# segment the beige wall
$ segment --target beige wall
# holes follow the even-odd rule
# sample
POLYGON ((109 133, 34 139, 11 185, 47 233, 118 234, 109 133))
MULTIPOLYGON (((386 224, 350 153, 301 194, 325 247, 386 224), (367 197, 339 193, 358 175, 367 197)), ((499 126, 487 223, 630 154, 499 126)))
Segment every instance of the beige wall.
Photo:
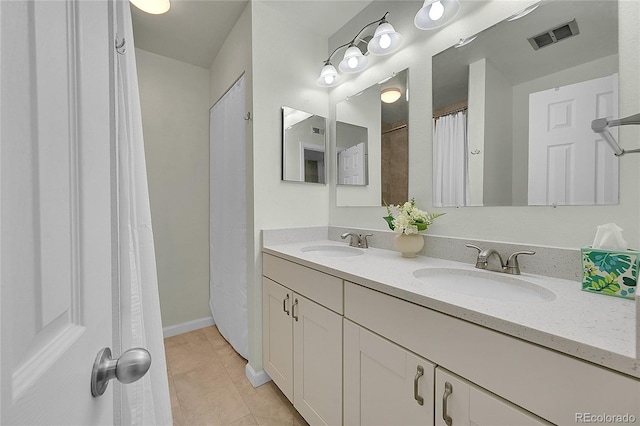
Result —
POLYGON ((211 316, 208 305, 209 291, 209 141, 208 133, 209 81, 208 70, 138 49, 136 53, 152 220, 153 224, 161 309, 163 328, 211 316))
POLYGON ((257 371, 262 369, 262 283, 261 278, 262 264, 260 231, 264 229, 328 225, 329 185, 281 182, 281 107, 286 106, 326 117, 328 113, 328 98, 326 90, 316 86, 315 82, 327 53, 327 39, 310 33, 303 22, 287 22, 274 6, 275 1, 252 1, 252 53, 253 75, 253 153, 255 160, 253 169, 254 201, 254 230, 255 240, 252 253, 255 275, 248 287, 249 311, 250 365, 257 371))
MULTIPOLYGON (((365 24, 379 18, 388 9, 391 13, 388 19, 405 37, 406 43, 401 50, 390 57, 372 58, 370 68, 353 78, 349 79, 329 92, 331 105, 373 84, 393 72, 409 67, 411 95, 409 142, 410 146, 410 196, 415 197, 421 207, 446 213, 427 233, 439 235, 576 248, 590 244, 593 240, 596 225, 614 221, 625 229, 625 236, 631 247, 640 247, 640 199, 638 185, 640 178, 640 155, 629 154, 620 160, 620 205, 614 206, 511 207, 477 207, 454 209, 433 209, 431 205, 432 195, 430 166, 432 159, 432 137, 431 110, 431 56, 455 44, 460 39, 476 33, 521 10, 533 1, 506 1, 466 2, 462 7, 475 8, 474 14, 456 20, 448 26, 435 32, 420 32, 413 27, 411 15, 415 15, 415 2, 406 10, 404 2, 374 2, 364 10, 367 15, 330 40, 330 48, 343 43, 365 24)), ((640 2, 623 0, 620 3, 620 50, 625 53, 620 58, 620 116, 635 114, 640 110, 640 81, 637 76, 640 65, 640 52, 637 46, 640 2)), ((374 229, 384 229, 386 225, 381 218, 385 214, 382 207, 352 208, 336 207, 334 190, 332 191, 330 225, 368 227, 374 229)), ((631 148, 639 146, 640 126, 626 126, 619 129, 624 147, 631 148)))

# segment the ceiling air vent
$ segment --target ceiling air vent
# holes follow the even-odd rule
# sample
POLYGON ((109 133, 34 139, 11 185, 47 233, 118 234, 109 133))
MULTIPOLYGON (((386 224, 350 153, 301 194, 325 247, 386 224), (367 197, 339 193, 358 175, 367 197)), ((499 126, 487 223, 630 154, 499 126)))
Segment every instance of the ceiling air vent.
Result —
POLYGON ((579 34, 579 28, 575 19, 532 37, 527 39, 535 51, 543 47, 554 44, 560 41, 579 34))

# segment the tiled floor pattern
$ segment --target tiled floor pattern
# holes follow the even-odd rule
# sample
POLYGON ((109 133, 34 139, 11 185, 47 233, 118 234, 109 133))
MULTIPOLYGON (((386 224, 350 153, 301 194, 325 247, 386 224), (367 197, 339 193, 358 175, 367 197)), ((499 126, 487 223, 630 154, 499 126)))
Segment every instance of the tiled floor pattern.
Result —
POLYGON ((303 426, 307 424, 273 382, 269 382, 257 388, 253 388, 245 375, 246 361, 234 351, 215 326, 202 329, 165 339, 165 346, 174 425, 278 425, 303 426))

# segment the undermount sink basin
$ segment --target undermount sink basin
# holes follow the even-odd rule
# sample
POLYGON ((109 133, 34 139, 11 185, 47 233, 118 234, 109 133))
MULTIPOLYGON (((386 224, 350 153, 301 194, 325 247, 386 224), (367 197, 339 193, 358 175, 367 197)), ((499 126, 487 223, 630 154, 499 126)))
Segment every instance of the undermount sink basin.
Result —
POLYGON ((424 283, 436 288, 476 297, 501 301, 522 302, 546 302, 554 300, 556 296, 552 291, 520 278, 496 272, 448 268, 423 268, 413 272, 414 276, 424 283))
POLYGON ((364 254, 364 251, 360 249, 348 246, 318 245, 320 246, 310 246, 302 248, 301 251, 307 253, 312 253, 328 257, 349 257, 358 256, 364 254))

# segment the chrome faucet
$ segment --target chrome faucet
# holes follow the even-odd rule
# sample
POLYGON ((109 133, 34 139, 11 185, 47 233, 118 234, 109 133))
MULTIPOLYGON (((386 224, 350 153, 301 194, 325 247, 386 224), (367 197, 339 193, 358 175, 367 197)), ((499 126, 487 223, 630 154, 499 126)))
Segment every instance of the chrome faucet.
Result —
POLYGON ((368 248, 368 242, 367 237, 374 235, 372 234, 359 234, 347 232, 341 235, 341 239, 345 239, 349 236, 351 236, 349 246, 353 247, 364 248, 368 248))
POLYGON ((516 275, 520 275, 520 270, 517 256, 522 254, 529 255, 535 254, 535 251, 519 251, 515 252, 508 257, 506 264, 503 261, 499 253, 494 248, 488 248, 484 249, 472 244, 466 244, 466 247, 473 248, 479 251, 475 267, 479 269, 487 269, 489 259, 494 255, 498 256, 502 272, 516 275))

